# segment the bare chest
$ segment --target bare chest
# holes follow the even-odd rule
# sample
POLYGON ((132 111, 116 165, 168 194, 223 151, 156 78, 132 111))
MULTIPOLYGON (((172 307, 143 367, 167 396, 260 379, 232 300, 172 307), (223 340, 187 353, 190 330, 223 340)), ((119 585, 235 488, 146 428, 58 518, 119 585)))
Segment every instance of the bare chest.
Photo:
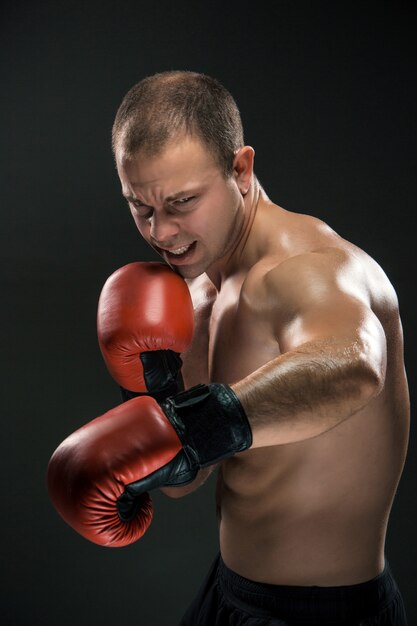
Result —
POLYGON ((193 342, 187 353, 183 355, 183 372, 185 383, 189 386, 203 382, 221 382, 231 384, 243 378, 279 354, 279 347, 272 334, 270 326, 254 314, 252 307, 241 298, 241 284, 237 281, 230 284, 219 294, 212 293, 209 297, 198 299, 195 295, 195 330, 193 342))

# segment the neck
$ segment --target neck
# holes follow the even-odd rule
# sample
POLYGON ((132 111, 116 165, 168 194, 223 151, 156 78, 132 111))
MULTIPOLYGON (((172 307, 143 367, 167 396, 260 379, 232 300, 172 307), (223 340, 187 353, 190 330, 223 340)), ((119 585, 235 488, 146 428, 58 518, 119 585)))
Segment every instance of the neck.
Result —
POLYGON ((220 259, 207 270, 207 275, 218 291, 220 291, 222 284, 232 275, 244 268, 244 253, 248 239, 250 235, 252 227, 255 217, 260 197, 263 191, 257 179, 254 175, 248 191, 243 198, 243 216, 238 233, 230 250, 220 259))

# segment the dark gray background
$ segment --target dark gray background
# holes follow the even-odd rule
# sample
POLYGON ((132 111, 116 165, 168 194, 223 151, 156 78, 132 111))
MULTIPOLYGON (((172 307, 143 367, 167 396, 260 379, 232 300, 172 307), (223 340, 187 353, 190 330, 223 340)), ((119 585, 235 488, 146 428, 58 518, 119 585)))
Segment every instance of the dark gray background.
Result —
MULTIPOLYGON (((110 150, 110 130, 115 111, 127 89, 144 76, 165 69, 190 69, 213 74, 228 87, 240 105, 248 143, 256 148, 256 172, 272 199, 287 209, 314 214, 375 257, 393 282, 400 300, 406 343, 406 359, 412 399, 415 395, 415 284, 416 262, 413 216, 416 199, 416 6, 406 2, 276 2, 270 7, 261 2, 146 2, 123 0, 97 2, 3 2, 0 15, 1 157, 1 196, 2 384, 2 569, 0 618, 4 624, 52 626, 134 624, 149 626, 174 626, 196 590, 217 549, 213 480, 197 493, 176 502, 155 494, 155 521, 141 542, 120 550, 100 548, 82 539, 59 519, 48 499, 44 480, 49 457, 61 440, 76 428, 119 402, 118 393, 102 363, 96 340, 95 319, 97 300, 102 284, 113 270, 130 261, 156 258, 142 244, 122 200, 110 150)), ((408 459, 391 516, 386 553, 403 591, 412 625, 417 622, 416 575, 415 435, 412 429, 408 459)))

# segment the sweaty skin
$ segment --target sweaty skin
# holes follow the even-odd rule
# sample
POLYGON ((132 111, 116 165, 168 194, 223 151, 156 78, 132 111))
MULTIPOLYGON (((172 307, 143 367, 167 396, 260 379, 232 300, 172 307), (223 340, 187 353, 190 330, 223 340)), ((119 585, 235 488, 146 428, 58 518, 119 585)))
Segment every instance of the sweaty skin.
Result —
MULTIPOLYGON (((405 460, 409 425, 409 396, 403 358, 402 330, 396 295, 382 268, 362 250, 345 240, 319 219, 285 210, 271 202, 253 174, 253 150, 247 145, 236 154, 233 176, 226 180, 199 140, 181 136, 156 157, 126 158, 120 148, 117 157, 119 176, 134 219, 142 236, 187 280, 194 304, 196 329, 193 343, 183 358, 183 374, 186 387, 205 382, 222 382, 232 385, 248 414, 253 433, 253 447, 223 462, 218 469, 217 498, 221 554, 228 568, 252 580, 273 584, 334 586, 360 583, 375 577, 384 568, 384 544, 389 514, 405 460), (193 244, 186 256, 172 254, 193 244)), ((214 468, 207 469, 190 486, 162 490, 177 498, 199 487, 214 468)))

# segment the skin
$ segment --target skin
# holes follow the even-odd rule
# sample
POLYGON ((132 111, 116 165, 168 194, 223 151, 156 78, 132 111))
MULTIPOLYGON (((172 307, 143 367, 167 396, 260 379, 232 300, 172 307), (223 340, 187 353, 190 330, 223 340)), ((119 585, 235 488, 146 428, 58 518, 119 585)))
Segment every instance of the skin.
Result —
MULTIPOLYGON (((186 387, 205 382, 223 382, 232 386, 246 411, 254 435, 252 448, 223 462, 218 469, 217 498, 221 554, 227 566, 239 574, 256 581, 274 584, 335 586, 360 583, 377 576, 384 568, 384 545, 389 514, 405 460, 409 427, 409 396, 403 358, 403 339, 397 299, 393 288, 380 266, 362 250, 345 240, 317 218, 288 211, 271 202, 253 174, 254 150, 248 145, 236 152, 232 176, 225 178, 211 154, 199 139, 182 135, 169 142, 161 153, 151 158, 140 153, 130 158, 120 145, 115 156, 122 187, 139 232, 188 283, 194 304, 196 328, 193 344, 183 358, 183 374, 186 387), (168 253, 194 242, 191 252, 181 260, 168 253)), ((190 486, 162 490, 172 497, 180 497, 199 487, 214 468, 205 469, 190 486)))

